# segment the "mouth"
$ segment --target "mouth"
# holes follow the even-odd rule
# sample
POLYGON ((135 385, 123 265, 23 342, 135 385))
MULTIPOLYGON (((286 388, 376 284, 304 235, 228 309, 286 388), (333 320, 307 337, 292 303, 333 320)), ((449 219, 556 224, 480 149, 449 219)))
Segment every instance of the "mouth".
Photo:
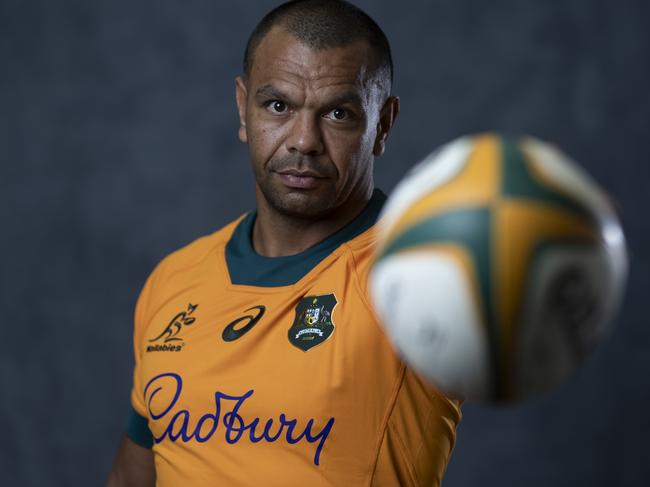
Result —
POLYGON ((308 170, 286 169, 276 172, 276 173, 284 185, 290 188, 297 189, 313 189, 320 185, 322 181, 326 178, 315 172, 308 170))

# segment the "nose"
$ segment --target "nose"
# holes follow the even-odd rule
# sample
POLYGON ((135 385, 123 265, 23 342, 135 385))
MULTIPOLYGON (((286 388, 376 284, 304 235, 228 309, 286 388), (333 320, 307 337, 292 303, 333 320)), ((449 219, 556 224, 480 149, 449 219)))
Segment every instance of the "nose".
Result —
POLYGON ((295 152, 306 155, 316 155, 321 154, 324 150, 324 146, 321 129, 318 117, 308 113, 298 113, 295 117, 293 123, 290 128, 291 131, 286 140, 287 150, 290 152, 295 152))

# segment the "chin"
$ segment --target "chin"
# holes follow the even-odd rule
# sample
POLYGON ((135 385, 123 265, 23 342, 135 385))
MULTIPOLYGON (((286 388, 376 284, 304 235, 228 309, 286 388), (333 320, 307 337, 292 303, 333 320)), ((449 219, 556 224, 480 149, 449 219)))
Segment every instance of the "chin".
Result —
POLYGON ((267 194, 263 192, 266 200, 271 207, 276 211, 288 217, 307 220, 317 220, 326 216, 334 210, 336 198, 323 195, 314 194, 310 192, 293 191, 285 194, 281 194, 274 192, 267 194))

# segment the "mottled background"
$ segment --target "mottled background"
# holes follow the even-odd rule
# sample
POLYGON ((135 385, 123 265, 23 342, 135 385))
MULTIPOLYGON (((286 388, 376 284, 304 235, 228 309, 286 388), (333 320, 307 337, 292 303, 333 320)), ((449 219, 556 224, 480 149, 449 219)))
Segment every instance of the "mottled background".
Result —
MULTIPOLYGON (((127 413, 132 362, 131 319, 136 294, 155 263, 169 252, 231 220, 254 204, 246 150, 238 141, 233 78, 238 74, 245 40, 259 17, 277 3, 271 1, 161 0, 0 0, 0 246, 1 252, 0 423, 0 483, 9 486, 87 486, 100 484, 107 474, 127 413)), ((396 93, 402 97, 402 111, 385 156, 376 165, 378 185, 389 191, 408 167, 441 143, 464 133, 489 130, 529 133, 556 142, 593 174, 619 202, 633 260, 629 291, 614 334, 569 384, 548 397, 517 408, 497 410, 468 404, 445 486, 636 486, 650 483, 650 383, 649 330, 647 326, 649 233, 646 217, 650 188, 647 156, 650 72, 649 3, 644 0, 492 0, 460 0, 359 2, 384 28, 393 45, 396 68, 396 93)))

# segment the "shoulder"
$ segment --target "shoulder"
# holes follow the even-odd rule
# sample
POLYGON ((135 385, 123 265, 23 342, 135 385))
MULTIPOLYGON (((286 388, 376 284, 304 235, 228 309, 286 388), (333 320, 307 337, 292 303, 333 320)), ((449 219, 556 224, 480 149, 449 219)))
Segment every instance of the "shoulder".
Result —
POLYGON ((243 215, 211 234, 200 237, 181 248, 169 254, 160 261, 149 275, 139 297, 139 301, 143 301, 143 304, 151 302, 156 295, 164 294, 168 286, 175 282, 182 276, 190 276, 197 272, 207 259, 213 258, 222 252, 237 225, 246 215, 243 215))
POLYGON ((363 232, 345 243, 349 250, 361 258, 370 258, 372 255, 376 246, 377 238, 375 230, 377 224, 374 224, 363 232))
POLYGON ((211 234, 198 238, 187 245, 171 253, 159 262, 149 275, 138 297, 135 315, 136 329, 144 327, 148 318, 163 304, 167 296, 174 294, 182 284, 192 278, 206 260, 216 256, 223 250, 238 223, 246 215, 242 215, 237 219, 211 234))
POLYGON ((191 269, 202 264, 208 258, 216 253, 220 252, 227 243, 237 225, 245 215, 243 215, 211 234, 200 237, 181 248, 171 253, 161 260, 154 270, 152 276, 158 280, 168 278, 176 273, 191 269))
POLYGON ((369 293, 369 276, 374 260, 376 244, 375 225, 372 226, 357 236, 343 244, 341 256, 347 260, 347 268, 356 282, 361 295, 369 309, 373 309, 370 302, 369 293))
POLYGON ((366 207, 356 220, 355 225, 360 231, 352 235, 350 239, 345 242, 345 246, 353 256, 358 271, 363 272, 367 272, 373 261, 377 240, 376 230, 381 211, 387 198, 385 194, 380 190, 376 189, 366 207))

